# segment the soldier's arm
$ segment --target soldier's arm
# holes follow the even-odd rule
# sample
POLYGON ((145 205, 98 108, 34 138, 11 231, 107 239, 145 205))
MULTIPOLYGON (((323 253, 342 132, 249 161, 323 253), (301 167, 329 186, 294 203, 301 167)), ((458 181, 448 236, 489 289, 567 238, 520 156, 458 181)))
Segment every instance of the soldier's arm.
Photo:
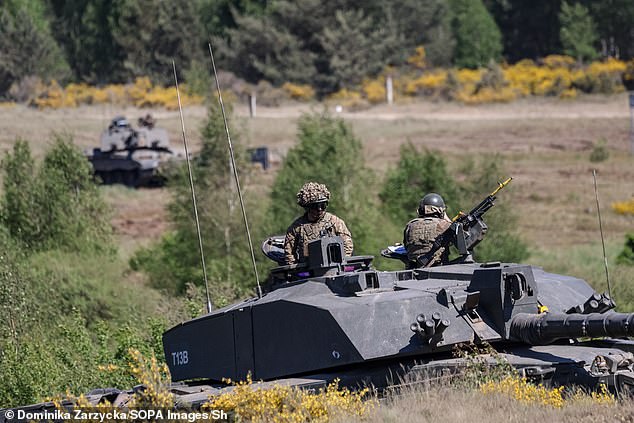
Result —
POLYGON ((287 265, 296 264, 295 250, 296 250, 297 239, 293 226, 287 230, 285 238, 284 245, 284 249, 285 261, 287 265))
POLYGON ((351 233, 343 220, 339 218, 335 218, 334 226, 336 231, 336 235, 340 236, 343 240, 344 244, 344 252, 346 256, 352 256, 354 247, 352 238, 351 233))

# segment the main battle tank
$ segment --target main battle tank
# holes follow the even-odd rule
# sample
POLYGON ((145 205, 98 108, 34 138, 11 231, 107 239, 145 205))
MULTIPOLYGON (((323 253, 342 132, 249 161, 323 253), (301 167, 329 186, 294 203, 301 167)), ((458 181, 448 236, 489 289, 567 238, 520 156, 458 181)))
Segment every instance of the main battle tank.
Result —
MULTIPOLYGON (((592 388, 601 383, 616 391, 629 390, 634 383, 634 342, 623 338, 634 335, 634 314, 613 313, 614 302, 605 294, 598 294, 582 279, 549 273, 538 267, 511 263, 475 263, 463 262, 435 267, 383 272, 373 269, 369 256, 344 257, 342 240, 337 236, 311 242, 309 262, 300 266, 281 266, 273 270, 270 289, 265 295, 223 308, 170 329, 163 336, 165 355, 174 382, 201 379, 210 381, 210 392, 221 392, 223 379, 241 380, 250 373, 255 380, 274 381, 286 380, 293 384, 322 386, 338 377, 345 386, 373 385, 379 388, 408 375, 435 377, 459 372, 468 362, 456 357, 451 353, 457 346, 467 344, 489 344, 506 360, 526 376, 554 385, 571 384, 592 388)), ((269 252, 278 240, 270 239, 269 252)))
POLYGON ((326 237, 310 242, 308 262, 287 266, 283 265, 283 237, 270 237, 262 246, 263 253, 281 265, 271 271, 266 294, 216 311, 174 327, 163 334, 165 357, 174 381, 207 380, 207 393, 215 394, 224 390, 223 379, 241 380, 251 373, 252 379, 304 386, 323 386, 335 379, 350 387, 372 385, 379 389, 408 376, 432 378, 458 373, 466 367, 470 360, 455 357, 455 348, 465 345, 491 345, 499 357, 479 357, 496 366, 501 357, 527 377, 552 385, 577 385, 591 389, 601 383, 616 392, 630 391, 634 383, 634 343, 626 338, 634 335, 634 315, 612 312, 615 304, 607 294, 599 294, 582 279, 549 273, 536 266, 499 262, 479 263, 473 262, 473 249, 485 236, 487 228, 482 216, 493 206, 497 192, 510 182, 510 177, 468 213, 459 214, 445 233, 436 239, 431 251, 410 263, 402 246, 389 248, 381 252, 385 256, 402 260, 406 268, 400 271, 379 271, 372 267, 373 256, 345 256, 341 237, 326 237), (428 267, 439 249, 454 246, 459 257, 438 266, 428 267))
POLYGON ((130 187, 163 185, 166 179, 164 169, 171 161, 184 159, 184 153, 173 150, 170 146, 169 138, 166 130, 155 126, 155 120, 149 115, 139 119, 139 128, 133 128, 126 118, 122 116, 115 117, 101 135, 101 146, 85 154, 93 166, 95 176, 105 184, 123 184, 130 187))
MULTIPOLYGON (((386 249, 382 255, 402 259, 407 266, 403 271, 381 271, 372 267, 373 256, 345 256, 341 237, 326 237, 310 242, 308 262, 292 265, 282 265, 283 237, 271 237, 262 244, 263 253, 281 265, 272 270, 263 295, 219 309, 171 328, 163 334, 164 353, 174 384, 171 389, 179 406, 198 407, 210 397, 232 388, 224 381, 245 379, 249 374, 264 387, 280 384, 309 388, 322 387, 337 378, 346 387, 372 386, 381 389, 408 377, 431 379, 459 373, 469 366, 469 359, 455 357, 455 348, 467 345, 488 345, 498 353, 478 357, 494 366, 505 360, 527 378, 549 385, 576 385, 590 389, 604 385, 614 392, 634 393, 634 342, 626 338, 634 336, 634 315, 614 312, 615 304, 608 295, 598 293, 582 279, 550 273, 536 266, 499 262, 477 263, 472 260, 472 250, 487 231, 482 215, 492 206, 496 190, 473 210, 455 220, 442 241, 453 243, 461 254, 451 262, 432 267, 409 263, 401 248, 386 249)), ((122 405, 133 391, 99 390, 90 393, 90 402, 108 401, 122 405)), ((41 404, 27 409, 42 410, 48 405, 41 404)))

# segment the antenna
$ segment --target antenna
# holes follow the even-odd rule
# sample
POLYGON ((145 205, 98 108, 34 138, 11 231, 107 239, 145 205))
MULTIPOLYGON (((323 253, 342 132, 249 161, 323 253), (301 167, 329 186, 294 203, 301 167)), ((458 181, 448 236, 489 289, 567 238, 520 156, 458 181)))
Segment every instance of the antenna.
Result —
POLYGON ((225 110, 223 102, 217 73, 212 50, 211 43, 208 43, 209 51, 214 75, 216 83, 217 92, 222 114, 227 137, 230 155, 231 163, 239 198, 248 240, 254 272, 256 280, 258 293, 258 297, 262 298, 262 291, 260 285, 253 247, 249 227, 245 208, 240 186, 235 160, 234 153, 229 131, 225 110))
POLYGON ((598 216, 600 231, 603 253, 604 263, 607 283, 608 295, 612 298, 611 292, 609 275, 608 266, 608 262, 605 247, 603 231, 602 226, 602 221, 600 212, 600 208, 598 192, 596 174, 596 169, 593 169, 592 171, 594 183, 594 188, 597 207, 598 216))
POLYGON ((188 148, 186 137, 185 128, 180 95, 175 63, 172 59, 174 77, 179 109, 182 130, 182 134, 188 171, 190 185, 196 226, 203 273, 206 293, 207 301, 207 312, 211 314, 212 306, 210 298, 206 268, 203 249, 201 233, 194 186, 188 148))

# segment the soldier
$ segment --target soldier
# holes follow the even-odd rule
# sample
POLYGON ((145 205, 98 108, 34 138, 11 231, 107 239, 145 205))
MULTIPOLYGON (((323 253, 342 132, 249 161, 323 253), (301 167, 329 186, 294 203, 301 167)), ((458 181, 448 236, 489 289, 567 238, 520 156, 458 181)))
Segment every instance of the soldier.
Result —
MULTIPOLYGON (((412 220, 405 226, 403 243, 407 251, 408 258, 410 262, 409 268, 417 267, 417 259, 431 250, 433 243, 438 236, 448 229, 452 222, 448 217, 446 213, 446 207, 444 201, 440 195, 433 193, 429 193, 422 198, 419 205, 418 212, 419 217, 412 220)), ((448 262, 448 257, 449 253, 448 249, 441 248, 436 254, 428 266, 444 264, 448 262)))
POLYGON ((308 255, 308 243, 323 236, 339 236, 343 239, 345 256, 351 256, 353 251, 353 243, 351 234, 343 220, 326 211, 330 197, 330 192, 324 184, 309 182, 304 184, 297 194, 297 203, 305 209, 305 213, 290 225, 285 236, 284 249, 286 264, 294 264, 305 261, 308 255))

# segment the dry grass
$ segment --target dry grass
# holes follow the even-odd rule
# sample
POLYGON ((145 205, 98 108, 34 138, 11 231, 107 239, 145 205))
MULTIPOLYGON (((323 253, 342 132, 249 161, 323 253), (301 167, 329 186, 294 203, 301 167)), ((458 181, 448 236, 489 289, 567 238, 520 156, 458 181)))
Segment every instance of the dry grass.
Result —
POLYGON ((406 389, 402 395, 390 397, 383 401, 380 407, 375 408, 371 415, 362 419, 350 417, 346 418, 346 422, 362 421, 371 423, 376 422, 416 422, 451 423, 464 421, 475 422, 594 422, 631 422, 634 411, 634 404, 630 399, 614 403, 601 403, 587 396, 564 403, 563 407, 559 408, 534 402, 530 403, 523 403, 502 394, 484 394, 476 390, 468 390, 446 386, 417 386, 406 389))

